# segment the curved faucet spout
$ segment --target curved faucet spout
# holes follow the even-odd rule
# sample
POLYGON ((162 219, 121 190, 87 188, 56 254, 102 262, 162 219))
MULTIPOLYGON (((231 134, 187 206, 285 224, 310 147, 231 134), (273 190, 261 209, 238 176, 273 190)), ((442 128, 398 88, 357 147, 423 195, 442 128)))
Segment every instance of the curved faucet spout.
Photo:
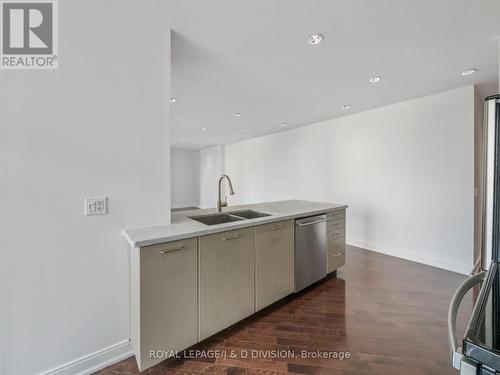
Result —
POLYGON ((224 201, 222 201, 221 194, 222 186, 222 182, 225 178, 227 180, 229 188, 229 193, 230 195, 234 195, 234 191, 232 185, 231 178, 230 180, 229 176, 224 174, 219 178, 218 183, 218 195, 217 208, 218 212, 222 212, 222 207, 226 207, 227 205, 227 197, 224 198, 224 201))

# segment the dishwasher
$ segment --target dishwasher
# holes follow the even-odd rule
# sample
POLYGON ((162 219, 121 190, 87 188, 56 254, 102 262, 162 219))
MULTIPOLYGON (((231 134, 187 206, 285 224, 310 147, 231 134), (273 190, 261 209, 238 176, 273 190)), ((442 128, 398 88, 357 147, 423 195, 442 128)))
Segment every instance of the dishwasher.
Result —
POLYGON ((298 219, 295 220, 295 293, 318 281, 325 277, 327 273, 326 264, 327 237, 326 230, 326 214, 298 219))

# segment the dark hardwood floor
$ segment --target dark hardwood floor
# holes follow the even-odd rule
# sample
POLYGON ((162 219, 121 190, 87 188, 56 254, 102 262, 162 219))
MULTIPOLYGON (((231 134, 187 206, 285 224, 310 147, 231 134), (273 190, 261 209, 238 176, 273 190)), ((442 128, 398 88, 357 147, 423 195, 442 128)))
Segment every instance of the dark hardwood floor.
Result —
MULTIPOLYGON (((151 375, 174 374, 340 374, 346 375, 375 374, 393 375, 458 374, 450 367, 450 356, 447 340, 447 309, 453 292, 464 277, 454 273, 348 246, 347 253, 347 265, 340 269, 336 278, 331 277, 297 295, 292 296, 195 346, 194 350, 219 350, 235 354, 238 358, 215 359, 202 357, 183 359, 170 359, 142 373, 151 375), (310 355, 320 351, 332 356, 334 352, 350 352, 350 359, 320 358, 307 358, 302 351, 310 355), (263 356, 270 350, 282 350, 278 358, 270 359, 263 356), (290 350, 294 356, 286 356, 290 350), (246 354, 249 358, 240 358, 246 354)), ((97 372, 101 375, 139 374, 134 356, 97 372)), ((469 295, 459 316, 459 327, 465 327, 472 304, 469 295)))

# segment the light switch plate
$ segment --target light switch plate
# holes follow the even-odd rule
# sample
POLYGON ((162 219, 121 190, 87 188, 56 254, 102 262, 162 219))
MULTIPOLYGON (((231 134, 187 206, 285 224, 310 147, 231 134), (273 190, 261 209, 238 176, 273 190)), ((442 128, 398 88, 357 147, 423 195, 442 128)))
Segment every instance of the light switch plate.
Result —
POLYGON ((85 216, 99 215, 103 215, 107 214, 107 197, 95 197, 93 198, 85 198, 84 202, 85 204, 85 216))

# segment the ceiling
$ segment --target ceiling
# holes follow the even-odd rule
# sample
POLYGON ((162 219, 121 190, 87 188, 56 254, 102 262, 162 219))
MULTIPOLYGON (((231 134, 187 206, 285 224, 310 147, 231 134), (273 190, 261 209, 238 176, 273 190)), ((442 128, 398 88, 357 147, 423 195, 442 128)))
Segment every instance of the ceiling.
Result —
POLYGON ((497 37, 500 33, 500 0, 467 1, 463 0, 383 0, 373 1, 351 0, 340 1, 334 0, 178 0, 158 1, 158 6, 162 7, 172 28, 172 72, 171 95, 179 100, 171 105, 171 143, 174 148, 198 149, 222 143, 230 143, 354 113, 471 84, 477 84, 480 95, 484 96, 498 92, 498 60, 497 37), (315 32, 324 35, 324 42, 314 46, 307 43, 308 37, 315 32), (478 68, 475 74, 463 77, 460 72, 468 68, 478 68), (372 84, 367 81, 371 76, 382 76, 380 83, 372 84), (347 110, 340 109, 345 103, 352 106, 347 110), (243 113, 243 117, 235 118, 235 112, 243 113))

